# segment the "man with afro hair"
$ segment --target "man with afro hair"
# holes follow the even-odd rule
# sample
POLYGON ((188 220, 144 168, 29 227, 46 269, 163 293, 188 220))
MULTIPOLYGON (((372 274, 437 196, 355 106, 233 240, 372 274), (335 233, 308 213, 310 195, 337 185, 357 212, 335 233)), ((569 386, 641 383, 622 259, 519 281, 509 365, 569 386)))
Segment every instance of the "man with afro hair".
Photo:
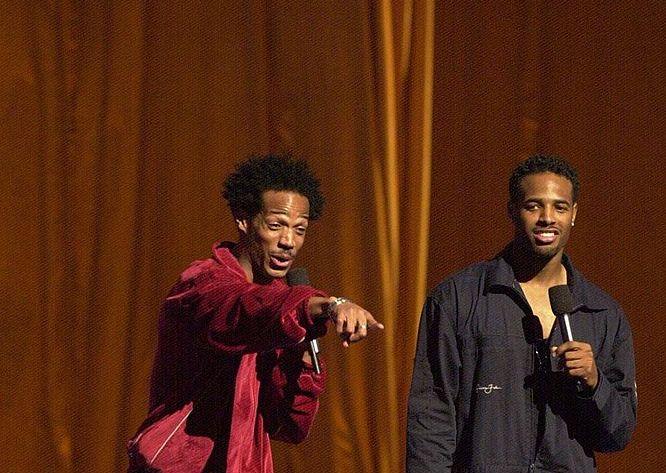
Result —
POLYGON ((308 225, 322 214, 324 200, 319 189, 319 183, 306 164, 287 155, 255 156, 241 163, 225 182, 223 191, 238 231, 238 241, 215 243, 210 258, 194 262, 184 271, 166 299, 160 315, 158 345, 151 382, 150 414, 129 444, 130 472, 163 471, 189 473, 193 472, 268 473, 273 472, 270 438, 298 444, 307 436, 318 407, 318 397, 324 387, 325 370, 318 371, 309 351, 310 341, 325 334, 327 321, 332 321, 344 347, 365 338, 369 330, 384 328, 366 310, 342 297, 331 297, 319 290, 304 284, 289 286, 284 280, 304 242, 308 225))

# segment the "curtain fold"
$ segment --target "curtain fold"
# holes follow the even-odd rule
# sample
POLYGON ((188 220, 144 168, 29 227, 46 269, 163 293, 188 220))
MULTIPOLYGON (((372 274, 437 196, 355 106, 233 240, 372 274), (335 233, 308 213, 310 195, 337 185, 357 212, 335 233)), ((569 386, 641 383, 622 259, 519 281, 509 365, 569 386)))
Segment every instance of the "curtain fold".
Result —
MULTIPOLYGON (((386 379, 384 412, 389 414, 388 426, 376 425, 374 432, 379 460, 371 471, 389 472, 403 469, 403 434, 405 427, 406 398, 412 355, 405 347, 414 347, 416 327, 425 291, 428 247, 432 121, 434 33, 434 2, 422 1, 384 2, 376 10, 375 58, 376 88, 374 98, 379 105, 376 121, 379 125, 380 152, 373 160, 373 176, 382 290, 381 313, 386 317, 387 329, 382 338, 385 352, 395 354, 385 359, 386 379)), ((381 409, 370 416, 370 421, 383 418, 381 409)))

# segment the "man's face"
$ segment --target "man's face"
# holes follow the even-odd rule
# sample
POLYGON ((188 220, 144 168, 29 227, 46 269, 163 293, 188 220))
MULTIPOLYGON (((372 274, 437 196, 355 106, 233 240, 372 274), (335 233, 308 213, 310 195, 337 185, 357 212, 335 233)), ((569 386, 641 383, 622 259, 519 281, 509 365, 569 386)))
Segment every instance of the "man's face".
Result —
POLYGON ((568 178, 549 172, 526 175, 521 182, 522 200, 510 204, 511 217, 515 225, 515 239, 521 248, 531 251, 534 256, 549 259, 562 252, 568 240, 572 225, 576 217, 577 205, 573 200, 573 187, 568 178))
POLYGON ((309 200, 301 194, 290 191, 265 191, 262 197, 263 203, 262 209, 250 222, 243 221, 239 222, 239 227, 249 241, 247 254, 252 267, 254 282, 267 282, 275 278, 281 278, 285 276, 290 268, 294 258, 304 243, 305 235, 309 222, 309 200))

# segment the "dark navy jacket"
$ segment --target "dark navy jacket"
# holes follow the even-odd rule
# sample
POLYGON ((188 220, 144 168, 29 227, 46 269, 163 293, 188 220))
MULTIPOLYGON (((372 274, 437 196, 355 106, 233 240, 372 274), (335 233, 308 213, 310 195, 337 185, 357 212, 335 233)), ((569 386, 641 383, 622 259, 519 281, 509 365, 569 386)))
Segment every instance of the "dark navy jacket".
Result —
POLYGON ((599 381, 594 393, 577 394, 572 379, 557 368, 557 360, 548 355, 548 348, 563 342, 559 324, 555 324, 547 341, 541 340, 541 326, 526 300, 505 257, 501 255, 493 260, 472 265, 441 283, 428 296, 422 312, 413 377, 408 406, 407 469, 409 473, 436 472, 510 473, 539 472, 596 472, 594 453, 621 450, 628 442, 636 424, 635 366, 631 331, 626 317, 617 302, 582 276, 565 256, 563 260, 575 305, 570 318, 574 340, 591 344, 599 372, 599 381))

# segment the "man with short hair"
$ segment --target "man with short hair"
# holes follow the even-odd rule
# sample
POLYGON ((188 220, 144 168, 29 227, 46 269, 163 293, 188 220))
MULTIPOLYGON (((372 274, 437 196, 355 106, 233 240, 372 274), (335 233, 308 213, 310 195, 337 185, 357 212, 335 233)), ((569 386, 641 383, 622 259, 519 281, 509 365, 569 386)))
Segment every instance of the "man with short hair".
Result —
POLYGON ((284 279, 304 241, 308 226, 321 215, 323 204, 318 182, 304 161, 296 161, 286 154, 251 158, 241 164, 225 183, 224 192, 238 229, 238 243, 215 243, 210 258, 194 262, 184 271, 166 299, 159 320, 159 340, 151 382, 150 405, 151 413, 129 445, 131 471, 269 473, 273 471, 269 438, 296 443, 306 439, 318 407, 318 397, 324 387, 325 373, 316 374, 308 351, 309 341, 325 334, 327 320, 332 319, 345 347, 366 337, 369 330, 384 328, 366 310, 343 298, 329 297, 323 292, 307 285, 287 285, 284 279))
POLYGON ((422 312, 408 411, 407 466, 408 473, 442 472, 497 473, 552 472, 596 472, 594 453, 624 449, 636 425, 635 369, 631 330, 625 315, 616 301, 584 278, 563 252, 578 212, 579 183, 576 171, 562 159, 536 155, 520 164, 511 175, 508 210, 515 229, 513 241, 493 260, 475 264, 446 279, 429 294, 422 312), (568 287, 574 301, 569 319, 574 340, 566 342, 551 306, 547 290, 560 284, 568 287))

